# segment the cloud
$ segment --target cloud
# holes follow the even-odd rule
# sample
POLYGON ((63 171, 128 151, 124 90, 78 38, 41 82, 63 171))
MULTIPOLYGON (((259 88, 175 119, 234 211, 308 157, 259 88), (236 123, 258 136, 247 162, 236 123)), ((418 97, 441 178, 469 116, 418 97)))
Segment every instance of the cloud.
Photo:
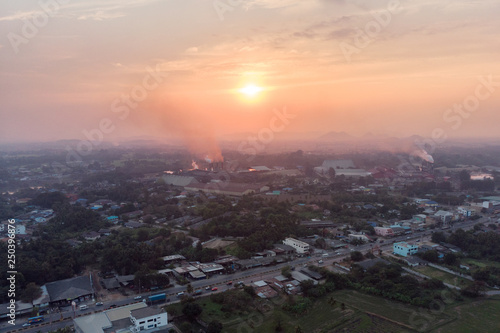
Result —
POLYGON ((186 48, 185 53, 189 54, 198 53, 199 49, 198 51, 198 47, 191 47, 187 49, 186 48))
POLYGON ((28 19, 40 12, 41 11, 26 11, 22 12, 17 12, 8 16, 0 17, 0 21, 12 21, 19 20, 28 19))
POLYGON ((101 21, 105 20, 118 18, 126 16, 126 14, 122 12, 108 13, 107 13, 103 11, 98 11, 96 12, 91 14, 87 14, 81 15, 76 19, 81 20, 90 20, 101 21))

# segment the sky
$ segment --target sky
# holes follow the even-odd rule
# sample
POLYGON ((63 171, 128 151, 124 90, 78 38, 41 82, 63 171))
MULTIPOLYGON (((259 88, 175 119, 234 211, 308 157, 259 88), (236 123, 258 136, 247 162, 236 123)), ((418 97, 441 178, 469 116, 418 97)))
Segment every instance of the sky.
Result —
POLYGON ((238 133, 258 133, 269 128, 276 132, 324 134, 331 131, 344 132, 357 136, 369 133, 397 136, 421 135, 429 137, 436 133, 448 137, 498 137, 500 118, 500 19, 500 2, 495 0, 369 0, 48 0, 0 1, 0 142, 36 142, 67 139, 88 139, 114 141, 129 138, 159 137, 167 139, 182 138, 189 144, 220 139, 238 133), (279 111, 291 116, 278 125, 273 123, 279 111))

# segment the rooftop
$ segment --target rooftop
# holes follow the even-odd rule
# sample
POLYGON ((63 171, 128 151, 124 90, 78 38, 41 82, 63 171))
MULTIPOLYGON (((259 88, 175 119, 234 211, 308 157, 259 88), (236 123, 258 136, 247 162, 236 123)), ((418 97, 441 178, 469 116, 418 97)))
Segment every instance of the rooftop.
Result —
POLYGON ((130 311, 130 315, 135 318, 138 319, 154 316, 159 314, 162 313, 162 310, 158 308, 150 307, 143 307, 143 308, 132 310, 130 311))
POLYGON ((77 277, 48 283, 47 282, 46 287, 49 295, 52 302, 60 300, 71 300, 77 298, 81 296, 92 294, 93 290, 89 276, 81 276, 77 277))

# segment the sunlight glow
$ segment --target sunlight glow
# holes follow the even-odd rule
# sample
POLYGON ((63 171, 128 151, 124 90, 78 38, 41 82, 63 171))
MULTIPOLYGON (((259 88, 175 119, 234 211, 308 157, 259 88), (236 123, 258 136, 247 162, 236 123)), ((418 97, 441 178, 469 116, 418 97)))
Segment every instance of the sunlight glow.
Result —
POLYGON ((258 93, 262 91, 262 88, 254 85, 248 85, 243 88, 242 87, 239 91, 249 97, 253 97, 257 95, 258 93))

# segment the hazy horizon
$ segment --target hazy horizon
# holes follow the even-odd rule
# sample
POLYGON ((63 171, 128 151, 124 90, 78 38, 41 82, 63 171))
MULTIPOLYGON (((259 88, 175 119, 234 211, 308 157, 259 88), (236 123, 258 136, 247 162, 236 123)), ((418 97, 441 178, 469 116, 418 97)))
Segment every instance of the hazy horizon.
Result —
POLYGON ((474 2, 433 0, 421 2, 399 1, 251 0, 240 3, 221 0, 184 0, 72 1, 52 0, 53 7, 43 7, 36 1, 0 3, 0 78, 2 106, 0 113, 0 142, 37 142, 67 139, 89 139, 85 134, 100 128, 104 140, 112 142, 124 138, 147 137, 182 140, 189 146, 219 141, 235 133, 256 133, 266 128, 273 130, 275 137, 303 133, 345 132, 358 137, 371 133, 396 137, 422 136, 432 137, 437 128, 441 137, 456 138, 499 138, 500 74, 498 33, 500 26, 495 14, 500 11, 500 3, 493 1, 474 2), (284 112, 293 116, 273 122, 277 112, 284 112))

